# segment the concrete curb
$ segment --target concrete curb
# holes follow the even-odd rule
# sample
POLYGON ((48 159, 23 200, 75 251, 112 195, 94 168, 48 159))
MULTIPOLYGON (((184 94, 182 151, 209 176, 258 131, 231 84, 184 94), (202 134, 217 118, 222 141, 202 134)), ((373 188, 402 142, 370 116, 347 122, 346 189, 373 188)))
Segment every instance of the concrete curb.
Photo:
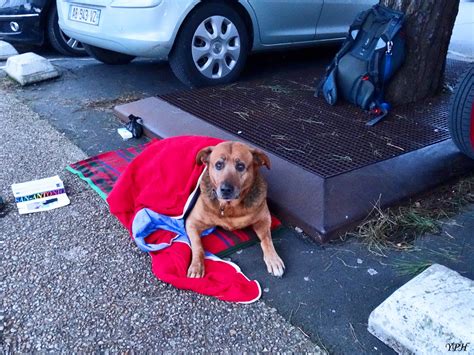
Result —
POLYGON ((404 354, 439 354, 451 351, 456 347, 465 347, 468 354, 474 354, 474 281, 462 276, 458 273, 442 265, 434 264, 422 273, 411 280, 396 291, 369 315, 368 331, 398 352, 404 354))
POLYGON ((30 52, 10 57, 7 61, 5 69, 8 75, 14 79, 22 85, 26 85, 54 78, 59 76, 59 73, 53 65, 45 58, 31 52, 30 52))
POLYGON ((6 60, 10 57, 13 56, 18 55, 18 53, 16 49, 9 43, 4 41, 0 41, 0 61, 6 60))

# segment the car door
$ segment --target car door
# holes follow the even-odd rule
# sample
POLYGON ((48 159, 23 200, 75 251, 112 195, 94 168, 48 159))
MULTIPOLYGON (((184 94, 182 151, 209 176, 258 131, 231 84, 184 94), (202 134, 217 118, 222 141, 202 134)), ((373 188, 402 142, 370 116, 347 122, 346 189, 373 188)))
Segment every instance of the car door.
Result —
POLYGON ((314 40, 317 21, 319 17, 323 4, 323 0, 247 0, 253 9, 257 19, 261 41, 265 45, 309 41, 314 40))
POLYGON ((324 3, 319 20, 317 24, 316 35, 316 39, 319 40, 345 37, 349 27, 359 12, 367 9, 379 2, 378 0, 324 0, 324 3))

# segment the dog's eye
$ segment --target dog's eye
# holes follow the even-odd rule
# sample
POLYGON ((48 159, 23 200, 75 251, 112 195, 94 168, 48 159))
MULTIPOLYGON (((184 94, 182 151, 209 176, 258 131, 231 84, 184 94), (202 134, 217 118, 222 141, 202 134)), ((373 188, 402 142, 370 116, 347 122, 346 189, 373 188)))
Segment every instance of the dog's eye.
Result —
POLYGON ((239 172, 243 172, 245 169, 245 164, 241 163, 237 163, 236 166, 236 170, 239 172))
POLYGON ((220 161, 218 161, 217 163, 216 161, 215 168, 216 170, 220 170, 224 167, 224 163, 220 161))

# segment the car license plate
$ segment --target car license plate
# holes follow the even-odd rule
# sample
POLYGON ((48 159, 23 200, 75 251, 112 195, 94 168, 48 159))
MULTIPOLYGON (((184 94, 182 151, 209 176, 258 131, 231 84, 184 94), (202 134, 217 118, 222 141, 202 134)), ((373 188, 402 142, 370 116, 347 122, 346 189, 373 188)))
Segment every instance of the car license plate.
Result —
POLYGON ((99 24, 101 10, 89 8, 80 6, 70 5, 69 18, 70 20, 79 22, 93 25, 98 26, 99 24))

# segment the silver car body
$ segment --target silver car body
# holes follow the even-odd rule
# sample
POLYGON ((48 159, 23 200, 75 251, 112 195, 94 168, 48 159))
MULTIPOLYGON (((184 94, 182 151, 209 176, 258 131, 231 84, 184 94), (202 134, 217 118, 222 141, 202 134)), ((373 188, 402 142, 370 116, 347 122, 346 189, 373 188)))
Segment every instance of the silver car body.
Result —
MULTIPOLYGON (((201 0, 57 0, 60 27, 69 36, 90 45, 130 55, 154 58, 166 58, 171 50, 179 29, 189 14, 201 0), (98 25, 93 25, 70 20, 72 6, 100 10, 98 25)), ((252 26, 253 36, 252 51, 310 45, 317 43, 341 40, 358 11, 366 9, 377 2, 377 0, 280 0, 226 0, 238 4, 247 14, 252 26)))

